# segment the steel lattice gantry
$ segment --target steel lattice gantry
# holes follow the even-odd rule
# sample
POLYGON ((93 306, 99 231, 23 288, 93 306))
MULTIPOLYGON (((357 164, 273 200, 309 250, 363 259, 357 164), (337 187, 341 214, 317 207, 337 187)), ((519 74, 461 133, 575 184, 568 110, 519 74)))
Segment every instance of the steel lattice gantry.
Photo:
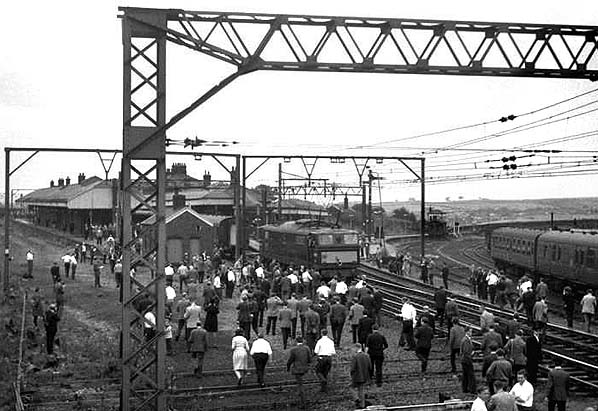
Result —
POLYGON ((309 16, 190 11, 170 9, 121 8, 124 53, 123 110, 123 162, 122 166, 124 273, 132 266, 149 268, 158 275, 147 283, 124 276, 123 299, 123 409, 142 408, 165 409, 165 343, 163 338, 165 237, 164 215, 165 199, 165 134, 168 129, 239 76, 257 70, 325 71, 344 72, 438 74, 558 78, 598 79, 598 27, 588 26, 446 21, 385 18, 309 16), (166 120, 166 44, 167 40, 236 66, 237 71, 224 79, 182 111, 166 120), (140 233, 134 234, 131 213, 141 207, 154 213, 157 250, 144 250, 137 241, 140 233), (157 336, 147 342, 141 334, 146 310, 154 310, 157 320, 157 336), (132 209, 132 198, 140 204, 132 209), (137 283, 130 289, 130 281, 137 283))

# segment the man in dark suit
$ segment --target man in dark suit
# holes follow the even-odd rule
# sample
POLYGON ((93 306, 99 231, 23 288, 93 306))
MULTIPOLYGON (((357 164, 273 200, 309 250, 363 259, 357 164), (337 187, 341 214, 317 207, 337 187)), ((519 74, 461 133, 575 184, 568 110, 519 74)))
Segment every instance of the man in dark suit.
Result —
POLYGON ((555 405, 558 411, 566 411, 566 404, 569 393, 569 375, 562 367, 562 360, 559 358, 555 358, 555 367, 549 372, 548 379, 547 389, 548 411, 555 411, 555 405))
POLYGON ((202 378, 204 356, 208 349, 207 332, 201 325, 201 322, 197 322, 197 327, 190 333, 188 341, 190 345, 190 350, 194 358, 197 358, 197 366, 195 369, 195 373, 198 377, 202 378))
POLYGON ((340 344, 344 323, 348 315, 348 310, 346 306, 341 304, 339 298, 335 297, 335 302, 330 309, 330 319, 333 337, 334 342, 337 347, 340 347, 340 344))
POLYGON ((389 347, 386 338, 379 331, 379 326, 375 324, 372 326, 373 332, 367 337, 366 344, 372 367, 370 378, 372 376, 375 368, 376 380, 376 386, 382 386, 382 368, 384 360, 384 350, 389 347))
POLYGON ((527 362, 526 367, 528 375, 528 380, 531 384, 535 386, 537 382, 537 377, 539 364, 542 362, 542 344, 540 340, 538 330, 533 330, 532 335, 527 338, 526 343, 526 350, 527 362))
POLYGON ((470 327, 465 327, 465 335, 461 341, 460 348, 460 355, 463 372, 462 381, 462 388, 464 393, 476 393, 476 381, 473 363, 473 344, 471 338, 472 331, 470 327))
POLYGON ((350 373, 353 385, 357 390, 357 405, 361 408, 365 408, 365 397, 364 386, 369 382, 372 369, 372 365, 369 356, 362 351, 362 344, 356 344, 356 354, 352 360, 350 373))
POLYGON ((425 374, 427 369, 427 365, 433 337, 433 329, 429 325, 427 317, 421 317, 421 325, 415 329, 414 336, 416 340, 416 344, 415 349, 416 355, 421 362, 421 369, 422 377, 425 378, 425 374))
POLYGON ((296 380, 300 397, 301 404, 301 408, 305 408, 306 404, 303 386, 303 376, 309 369, 309 365, 312 359, 312 353, 309 347, 304 345, 302 337, 298 336, 296 340, 297 344, 295 347, 291 348, 289 358, 287 362, 287 372, 292 372, 296 380))

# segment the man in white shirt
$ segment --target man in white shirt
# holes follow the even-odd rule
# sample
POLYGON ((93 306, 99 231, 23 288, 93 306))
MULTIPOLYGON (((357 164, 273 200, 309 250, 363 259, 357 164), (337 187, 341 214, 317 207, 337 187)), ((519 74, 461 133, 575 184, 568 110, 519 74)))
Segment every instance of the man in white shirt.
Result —
POLYGON ((263 332, 260 332, 257 339, 253 343, 251 347, 250 354, 254 360, 256 371, 258 383, 261 388, 265 386, 264 382, 264 378, 265 368, 270 356, 272 355, 272 349, 270 343, 264 339, 264 335, 263 332))
POLYGON ((303 291, 304 294, 312 296, 312 289, 311 287, 313 278, 312 277, 308 269, 307 269, 303 266, 301 266, 301 277, 303 285, 304 290, 303 291))
POLYGON ((152 311, 148 311, 144 316, 145 322, 144 320, 143 326, 144 324, 144 333, 146 340, 147 341, 151 340, 155 335, 156 318, 155 317, 154 313, 152 311))
POLYGON ((414 306, 410 302, 407 297, 403 298, 403 303, 400 316, 402 320, 402 330, 399 342, 399 346, 404 346, 407 342, 407 350, 411 350, 415 348, 414 332, 413 328, 417 317, 417 312, 414 306))
POLYGON ((70 257, 70 265, 71 277, 74 281, 77 268, 77 264, 78 264, 76 257, 74 254, 71 254, 70 257))
POLYGON ((316 290, 316 294, 321 298, 328 299, 330 295, 331 291, 329 287, 326 285, 324 281, 322 281, 320 287, 316 290))
POLYGON ((214 289, 219 300, 222 300, 222 285, 221 281, 220 276, 217 272, 213 277, 213 281, 212 281, 214 289))
POLYGON ((534 389, 532 385, 526 378, 526 370, 520 370, 517 374, 517 380, 518 382, 514 385, 509 393, 515 397, 517 406, 519 411, 531 411, 533 408, 533 401, 534 389))
POLYGON ((31 249, 28 249, 27 253, 26 254, 26 259, 28 268, 27 273, 27 278, 33 278, 32 272, 33 274, 33 268, 34 254, 31 249))
POLYGON ((235 273, 232 268, 230 266, 227 272, 226 293, 226 297, 228 298, 232 298, 233 294, 236 277, 235 278, 235 273))
POLYGON ((341 278, 337 283, 336 288, 336 294, 339 295, 341 303, 345 305, 347 300, 346 298, 346 294, 348 290, 348 287, 345 281, 341 278))
POLYGON ((69 277, 70 267, 71 257, 69 253, 66 253, 65 255, 61 257, 61 259, 64 265, 65 275, 66 279, 67 278, 69 277))
POLYGON ((334 343, 334 341, 327 336, 327 329, 321 329, 321 337, 317 342, 314 351, 318 358, 315 372, 321 384, 321 392, 327 392, 328 377, 332 364, 332 356, 336 354, 334 343))
POLYGON ((471 411, 487 411, 486 403, 489 399, 490 395, 489 389, 485 386, 480 386, 477 390, 477 397, 472 404, 471 411))
POLYGON ((164 270, 166 282, 168 284, 172 284, 173 282, 174 274, 175 272, 173 266, 170 264, 168 264, 165 268, 164 270))
POLYGON ((496 273, 492 270, 488 273, 488 274, 486 278, 488 286, 488 292, 490 299, 490 301, 493 305, 496 301, 496 291, 499 278, 496 273))
POLYGON ((165 288, 166 303, 166 307, 168 311, 168 312, 172 313, 173 305, 176 298, 176 292, 172 285, 167 285, 165 288))
POLYGON ((256 275, 256 278, 259 280, 257 281, 261 281, 265 278, 264 269, 261 263, 255 271, 256 275))
POLYGON ((298 275, 297 277, 296 271, 291 271, 288 275, 287 277, 290 279, 291 283, 291 294, 297 292, 297 287, 299 280, 298 275))

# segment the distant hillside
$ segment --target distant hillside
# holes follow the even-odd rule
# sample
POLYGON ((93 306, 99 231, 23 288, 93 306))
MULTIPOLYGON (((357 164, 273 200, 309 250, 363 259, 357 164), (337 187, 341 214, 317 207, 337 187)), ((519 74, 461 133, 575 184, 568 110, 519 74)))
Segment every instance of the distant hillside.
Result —
MULTIPOLYGON (((431 207, 444 211, 448 221, 458 221, 462 224, 507 220, 528 220, 532 219, 543 220, 549 220, 552 211, 555 219, 571 219, 598 218, 598 198, 556 198, 554 199, 512 200, 496 200, 488 199, 425 203, 427 208, 431 207)), ((386 212, 390 213, 395 209, 403 207, 419 215, 419 202, 387 202, 382 204, 386 212)))

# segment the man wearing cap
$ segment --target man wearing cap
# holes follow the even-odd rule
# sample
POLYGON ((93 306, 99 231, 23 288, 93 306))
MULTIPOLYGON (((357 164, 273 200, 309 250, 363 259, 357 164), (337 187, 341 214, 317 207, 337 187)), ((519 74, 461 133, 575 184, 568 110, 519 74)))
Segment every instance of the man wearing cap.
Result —
POLYGON ((257 339, 253 342, 250 350, 250 354, 253 359, 255 364, 258 383, 260 387, 265 387, 264 380, 265 368, 267 363, 269 359, 272 354, 272 349, 270 343, 264 339, 264 333, 259 331, 257 339))
POLYGON ((325 329, 321 329, 321 337, 316 344, 314 351, 318 358, 316 366, 316 375, 320 381, 321 385, 321 392, 327 392, 328 375, 332 365, 332 356, 336 354, 334 342, 328 336, 328 331, 325 329))
POLYGON ((190 334, 187 342, 188 342, 193 358, 197 358, 197 365, 194 371, 195 375, 200 378, 202 377, 203 367, 203 362, 205 354, 208 350, 207 332, 202 326, 201 322, 197 321, 193 330, 190 334))

